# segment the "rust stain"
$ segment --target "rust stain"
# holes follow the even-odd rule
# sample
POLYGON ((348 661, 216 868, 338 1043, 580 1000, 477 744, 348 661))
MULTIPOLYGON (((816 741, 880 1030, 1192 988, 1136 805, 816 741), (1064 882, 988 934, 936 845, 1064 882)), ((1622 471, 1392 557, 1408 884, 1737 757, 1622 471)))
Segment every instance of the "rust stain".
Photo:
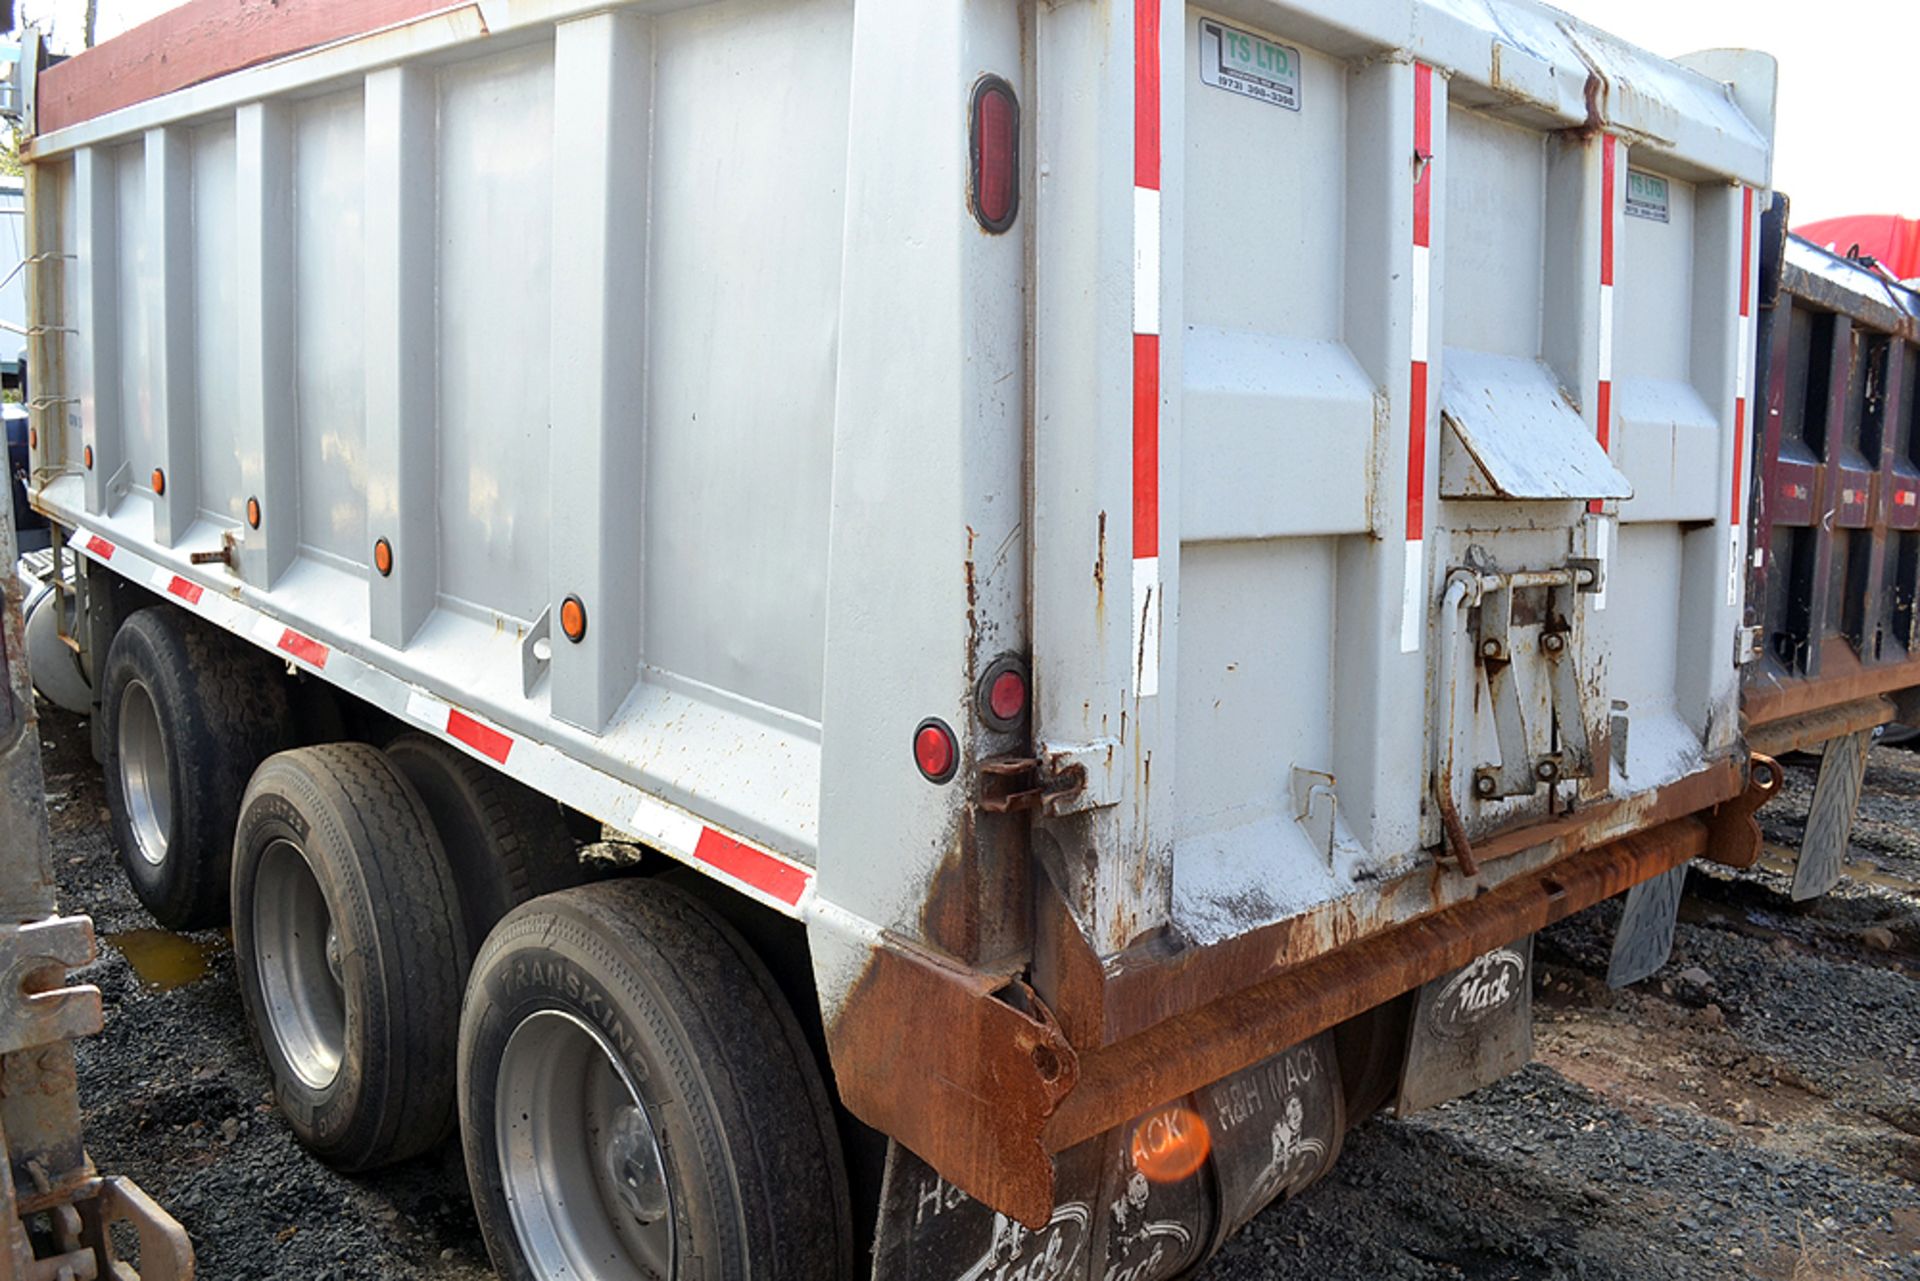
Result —
POLYGON ((931 880, 919 916, 920 936, 936 947, 966 961, 977 961, 980 953, 980 878, 978 861, 970 855, 975 842, 974 819, 971 807, 962 811, 953 827, 949 848, 931 880))
POLYGON ((1096 589, 1095 609, 1097 622, 1104 623, 1107 549, 1106 527, 1107 523, 1107 514, 1103 509, 1098 516, 1097 552, 1093 572, 1093 578, 1096 589))
POLYGON ((976 532, 970 524, 967 528, 967 552, 964 564, 964 578, 967 613, 968 639, 966 652, 965 673, 966 687, 971 690, 977 675, 980 640, 980 625, 978 615, 978 593, 976 577, 975 555, 976 532))

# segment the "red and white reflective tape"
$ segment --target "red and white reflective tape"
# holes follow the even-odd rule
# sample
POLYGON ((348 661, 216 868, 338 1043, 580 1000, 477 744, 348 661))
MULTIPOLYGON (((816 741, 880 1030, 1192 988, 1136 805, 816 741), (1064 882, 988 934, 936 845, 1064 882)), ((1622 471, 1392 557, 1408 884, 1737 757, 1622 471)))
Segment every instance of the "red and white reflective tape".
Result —
POLYGON ((792 907, 799 903, 811 880, 810 871, 705 824, 691 814, 650 797, 643 797, 632 817, 633 826, 652 843, 691 852, 694 861, 733 880, 750 884, 767 896, 792 907))
POLYGON ((1419 652, 1426 623, 1426 583, 1424 537, 1429 391, 1430 273, 1432 167, 1432 67, 1417 62, 1414 66, 1414 135, 1415 167, 1413 193, 1412 299, 1405 547, 1401 652, 1419 652))
POLYGON ((1754 340, 1751 310, 1752 298, 1754 190, 1744 185, 1741 189, 1742 203, 1741 248, 1739 263, 1736 383, 1730 504, 1729 557, 1727 576, 1726 604, 1731 607, 1739 604, 1744 540, 1743 513, 1743 490, 1750 370, 1754 340))
MULTIPOLYGON (((1595 432, 1601 450, 1610 453, 1612 420, 1615 258, 1618 139, 1610 134, 1601 137, 1601 211, 1598 369, 1595 402, 1595 432)), ((1595 610, 1605 610, 1607 603, 1606 580, 1613 523, 1600 499, 1589 503, 1592 532, 1592 556, 1600 563, 1601 584, 1592 601, 1595 610)))
POLYGON ((409 689, 407 715, 410 720, 468 748, 474 753, 504 766, 512 755, 515 741, 512 736, 445 702, 423 692, 409 689))
POLYGON ((1135 0, 1135 26, 1132 385, 1132 631, 1135 697, 1158 695, 1162 612, 1159 565, 1160 479, 1160 312, 1162 275, 1161 214, 1161 0, 1135 0))
POLYGON ((511 772, 515 778, 562 803, 604 819, 644 843, 692 865, 750 897, 793 917, 823 912, 835 917, 836 928, 848 929, 845 913, 834 913, 813 894, 814 869, 716 827, 550 745, 516 735, 391 673, 289 626, 215 584, 203 584, 103 536, 82 529, 69 542, 70 549, 106 564, 131 581, 146 585, 204 619, 301 665, 362 699, 511 772))
POLYGON ((252 636, 258 643, 316 671, 325 671, 332 652, 329 646, 264 614, 260 614, 253 621, 252 636))

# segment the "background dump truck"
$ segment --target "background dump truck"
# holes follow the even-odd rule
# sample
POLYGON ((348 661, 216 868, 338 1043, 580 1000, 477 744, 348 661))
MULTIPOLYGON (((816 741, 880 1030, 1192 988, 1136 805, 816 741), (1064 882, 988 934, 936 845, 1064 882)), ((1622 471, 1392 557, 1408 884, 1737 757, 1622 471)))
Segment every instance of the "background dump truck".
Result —
POLYGON ((1841 257, 1787 231, 1787 200, 1777 196, 1762 223, 1763 262, 1754 402, 1765 408, 1755 435, 1750 517, 1753 538, 1746 606, 1756 660, 1745 669, 1745 708, 1751 742, 1769 752, 1824 748, 1804 838, 1792 873, 1794 898, 1825 894, 1843 873, 1871 744, 1889 723, 1904 736, 1920 718, 1920 633, 1916 633, 1915 604, 1920 582, 1920 296, 1891 278, 1883 267, 1841 257))
POLYGON ((1660 963, 1685 863, 1755 857, 1754 807, 1779 780, 1743 743, 1739 710, 1752 345, 1775 78, 1770 58, 1724 51, 1665 62, 1538 4, 965 1, 284 3, 247 25, 210 0, 31 77, 32 499, 60 531, 54 620, 83 658, 118 846, 143 902, 171 926, 231 921, 242 988, 288 1124, 326 1160, 358 1170, 424 1149, 457 1123, 488 1248, 507 1276, 844 1276, 956 1278, 1172 1277, 1329 1166, 1353 1120, 1448 1099, 1526 1061, 1531 933, 1632 886, 1615 967, 1626 977, 1660 963))

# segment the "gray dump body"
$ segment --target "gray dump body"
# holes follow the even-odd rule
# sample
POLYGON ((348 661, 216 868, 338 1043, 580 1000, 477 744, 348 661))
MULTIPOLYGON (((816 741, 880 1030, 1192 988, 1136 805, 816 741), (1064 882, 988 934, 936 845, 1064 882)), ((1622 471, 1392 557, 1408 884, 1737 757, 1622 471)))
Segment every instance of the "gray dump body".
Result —
POLYGON ((30 148, 38 384, 34 494, 79 552, 776 910, 804 919, 842 1097, 967 1189, 1036 1222, 1035 1156, 1284 1047, 1276 1027, 1205 1060, 1148 1063, 1123 1048, 1251 985, 1732 797, 1744 787, 1737 709, 1756 198, 1769 184, 1773 63, 1752 53, 1661 60, 1526 0, 1467 3, 849 3, 580 4, 485 0, 40 131, 30 148), (970 198, 969 113, 983 76, 1005 77, 1019 100, 1019 206, 1006 231, 985 229, 970 198), (1032 715, 997 729, 980 713, 980 682, 1004 659, 1030 671, 1032 715), (915 767, 915 732, 933 719, 958 736, 958 776, 936 784, 915 767), (1039 1134, 1080 1079, 1083 1114, 1039 1134), (562 636, 568 601, 584 610, 584 635, 562 636))

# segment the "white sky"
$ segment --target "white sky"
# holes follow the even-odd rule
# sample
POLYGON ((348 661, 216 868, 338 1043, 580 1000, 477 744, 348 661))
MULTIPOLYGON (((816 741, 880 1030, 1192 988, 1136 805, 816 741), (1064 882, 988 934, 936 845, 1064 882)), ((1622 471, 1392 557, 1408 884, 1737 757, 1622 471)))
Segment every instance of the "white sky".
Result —
MULTIPOLYGON (((1920 0, 1561 0, 1561 8, 1667 57, 1713 46, 1758 48, 1774 54, 1782 64, 1776 138, 1775 186, 1792 196, 1796 223, 1848 213, 1897 213, 1920 218, 1920 161, 1916 156, 1912 82, 1920 72, 1920 0)), ((51 21, 56 49, 78 49, 84 0, 17 0, 22 21, 51 21)), ((103 40, 168 8, 176 0, 99 0, 98 36, 103 40)))
POLYGON ((1914 109, 1913 85, 1920 68, 1920 0, 1591 0, 1561 0, 1559 7, 1666 57, 1715 46, 1755 48, 1774 54, 1781 66, 1776 120, 1774 185, 1791 196, 1795 223, 1854 213, 1896 213, 1920 218, 1920 150, 1914 143, 1920 116, 1914 109))

